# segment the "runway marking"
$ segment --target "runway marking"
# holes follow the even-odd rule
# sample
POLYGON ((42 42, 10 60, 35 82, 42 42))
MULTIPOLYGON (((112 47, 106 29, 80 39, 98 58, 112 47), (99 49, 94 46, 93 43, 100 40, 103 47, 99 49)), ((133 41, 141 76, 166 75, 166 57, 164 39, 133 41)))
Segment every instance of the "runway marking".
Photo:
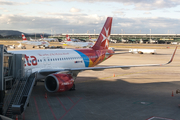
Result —
POLYGON ((52 109, 51 105, 50 105, 48 100, 46 99, 48 98, 45 99, 50 109, 52 114, 53 114, 54 119, 57 120, 57 119, 52 109))
MULTIPOLYGON (((74 103, 70 97, 68 97, 73 104, 70 109, 67 110, 63 104, 58 97, 56 97, 58 101, 61 105, 65 111, 65 115, 64 113, 62 117, 61 115, 61 118, 59 120, 63 119, 66 114, 73 108, 74 108, 74 107, 78 102, 79 104, 79 101, 83 98, 81 98, 76 102, 74 103)), ((51 113, 52 113, 55 120, 58 120, 55 115, 54 111, 53 111, 51 106, 48 100, 46 98, 46 101, 51 111, 51 113)))
POLYGON ((141 101, 137 101, 132 104, 135 104, 145 105, 149 105, 153 104, 153 102, 141 101))
POLYGON ((23 113, 22 118, 24 120, 25 120, 25 113, 23 113))
POLYGON ((68 97, 73 104, 75 104, 71 98, 69 97, 68 97))
POLYGON ((67 110, 63 104, 58 97, 56 97, 61 105, 64 109, 66 112, 67 110))
POLYGON ((79 102, 82 98, 80 98, 71 108, 67 111, 66 112, 59 120, 63 119, 66 114, 79 102))
POLYGON ((174 120, 172 119, 167 118, 157 117, 153 116, 153 117, 146 119, 149 120, 174 120))
POLYGON ((36 109, 38 116, 39 120, 41 120, 41 118, 37 104, 35 97, 33 97, 34 99, 34 101, 36 109))

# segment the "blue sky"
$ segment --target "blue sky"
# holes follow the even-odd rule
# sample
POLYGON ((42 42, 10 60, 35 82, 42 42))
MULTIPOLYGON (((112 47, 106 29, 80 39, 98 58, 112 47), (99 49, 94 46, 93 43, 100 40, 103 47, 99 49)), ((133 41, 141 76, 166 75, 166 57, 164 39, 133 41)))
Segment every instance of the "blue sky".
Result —
POLYGON ((150 33, 150 28, 153 34, 163 33, 165 34, 169 33, 176 34, 180 34, 180 1, 176 0, 0 0, 0 30, 18 30, 22 32, 29 33, 51 33, 55 34, 66 33, 72 33, 73 30, 75 34, 76 33, 99 33, 105 21, 107 16, 113 17, 112 33, 118 34, 123 33, 127 34, 140 33, 146 34, 150 33))

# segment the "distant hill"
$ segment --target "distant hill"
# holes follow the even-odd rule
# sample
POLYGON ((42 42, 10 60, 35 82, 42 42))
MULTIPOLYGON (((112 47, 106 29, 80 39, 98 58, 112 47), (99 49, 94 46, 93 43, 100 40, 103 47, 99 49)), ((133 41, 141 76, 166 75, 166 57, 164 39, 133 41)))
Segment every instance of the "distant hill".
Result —
POLYGON ((4 37, 9 36, 17 36, 21 35, 22 32, 13 30, 0 30, 0 35, 4 37))
MULTIPOLYGON (((35 33, 25 33, 20 31, 12 30, 0 30, 0 38, 4 38, 13 37, 21 37, 21 34, 24 33, 26 37, 35 37, 35 33)), ((36 37, 41 37, 39 36, 43 34, 37 33, 36 33, 36 37)), ((50 36, 50 34, 44 34, 44 37, 46 37, 50 36)))

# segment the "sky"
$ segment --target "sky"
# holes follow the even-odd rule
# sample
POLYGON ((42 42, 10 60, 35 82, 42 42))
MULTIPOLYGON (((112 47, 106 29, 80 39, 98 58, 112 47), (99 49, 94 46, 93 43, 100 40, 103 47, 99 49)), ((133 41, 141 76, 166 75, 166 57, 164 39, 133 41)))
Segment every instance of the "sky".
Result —
POLYGON ((102 28, 107 17, 113 17, 113 20, 111 32, 113 34, 162 34, 180 34, 180 0, 0 0, 0 30, 17 30, 26 33, 43 33, 58 34, 65 33, 63 34, 78 33, 82 33, 99 34, 102 28))

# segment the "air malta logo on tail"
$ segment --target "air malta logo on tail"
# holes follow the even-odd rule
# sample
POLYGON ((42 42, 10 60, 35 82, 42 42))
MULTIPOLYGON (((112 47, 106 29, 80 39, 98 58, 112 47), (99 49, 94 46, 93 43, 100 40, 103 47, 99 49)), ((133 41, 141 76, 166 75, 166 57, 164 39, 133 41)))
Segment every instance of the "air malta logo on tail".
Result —
POLYGON ((100 50, 104 49, 108 49, 109 45, 110 34, 111 30, 112 21, 112 17, 108 17, 105 23, 103 28, 102 29, 100 34, 95 44, 92 48, 95 50, 99 50, 102 49, 100 50))
POLYGON ((107 30, 104 26, 104 31, 106 32, 101 33, 101 34, 103 38, 101 42, 101 46, 105 48, 106 49, 108 49, 109 45, 110 34, 109 33, 109 27, 107 30))

